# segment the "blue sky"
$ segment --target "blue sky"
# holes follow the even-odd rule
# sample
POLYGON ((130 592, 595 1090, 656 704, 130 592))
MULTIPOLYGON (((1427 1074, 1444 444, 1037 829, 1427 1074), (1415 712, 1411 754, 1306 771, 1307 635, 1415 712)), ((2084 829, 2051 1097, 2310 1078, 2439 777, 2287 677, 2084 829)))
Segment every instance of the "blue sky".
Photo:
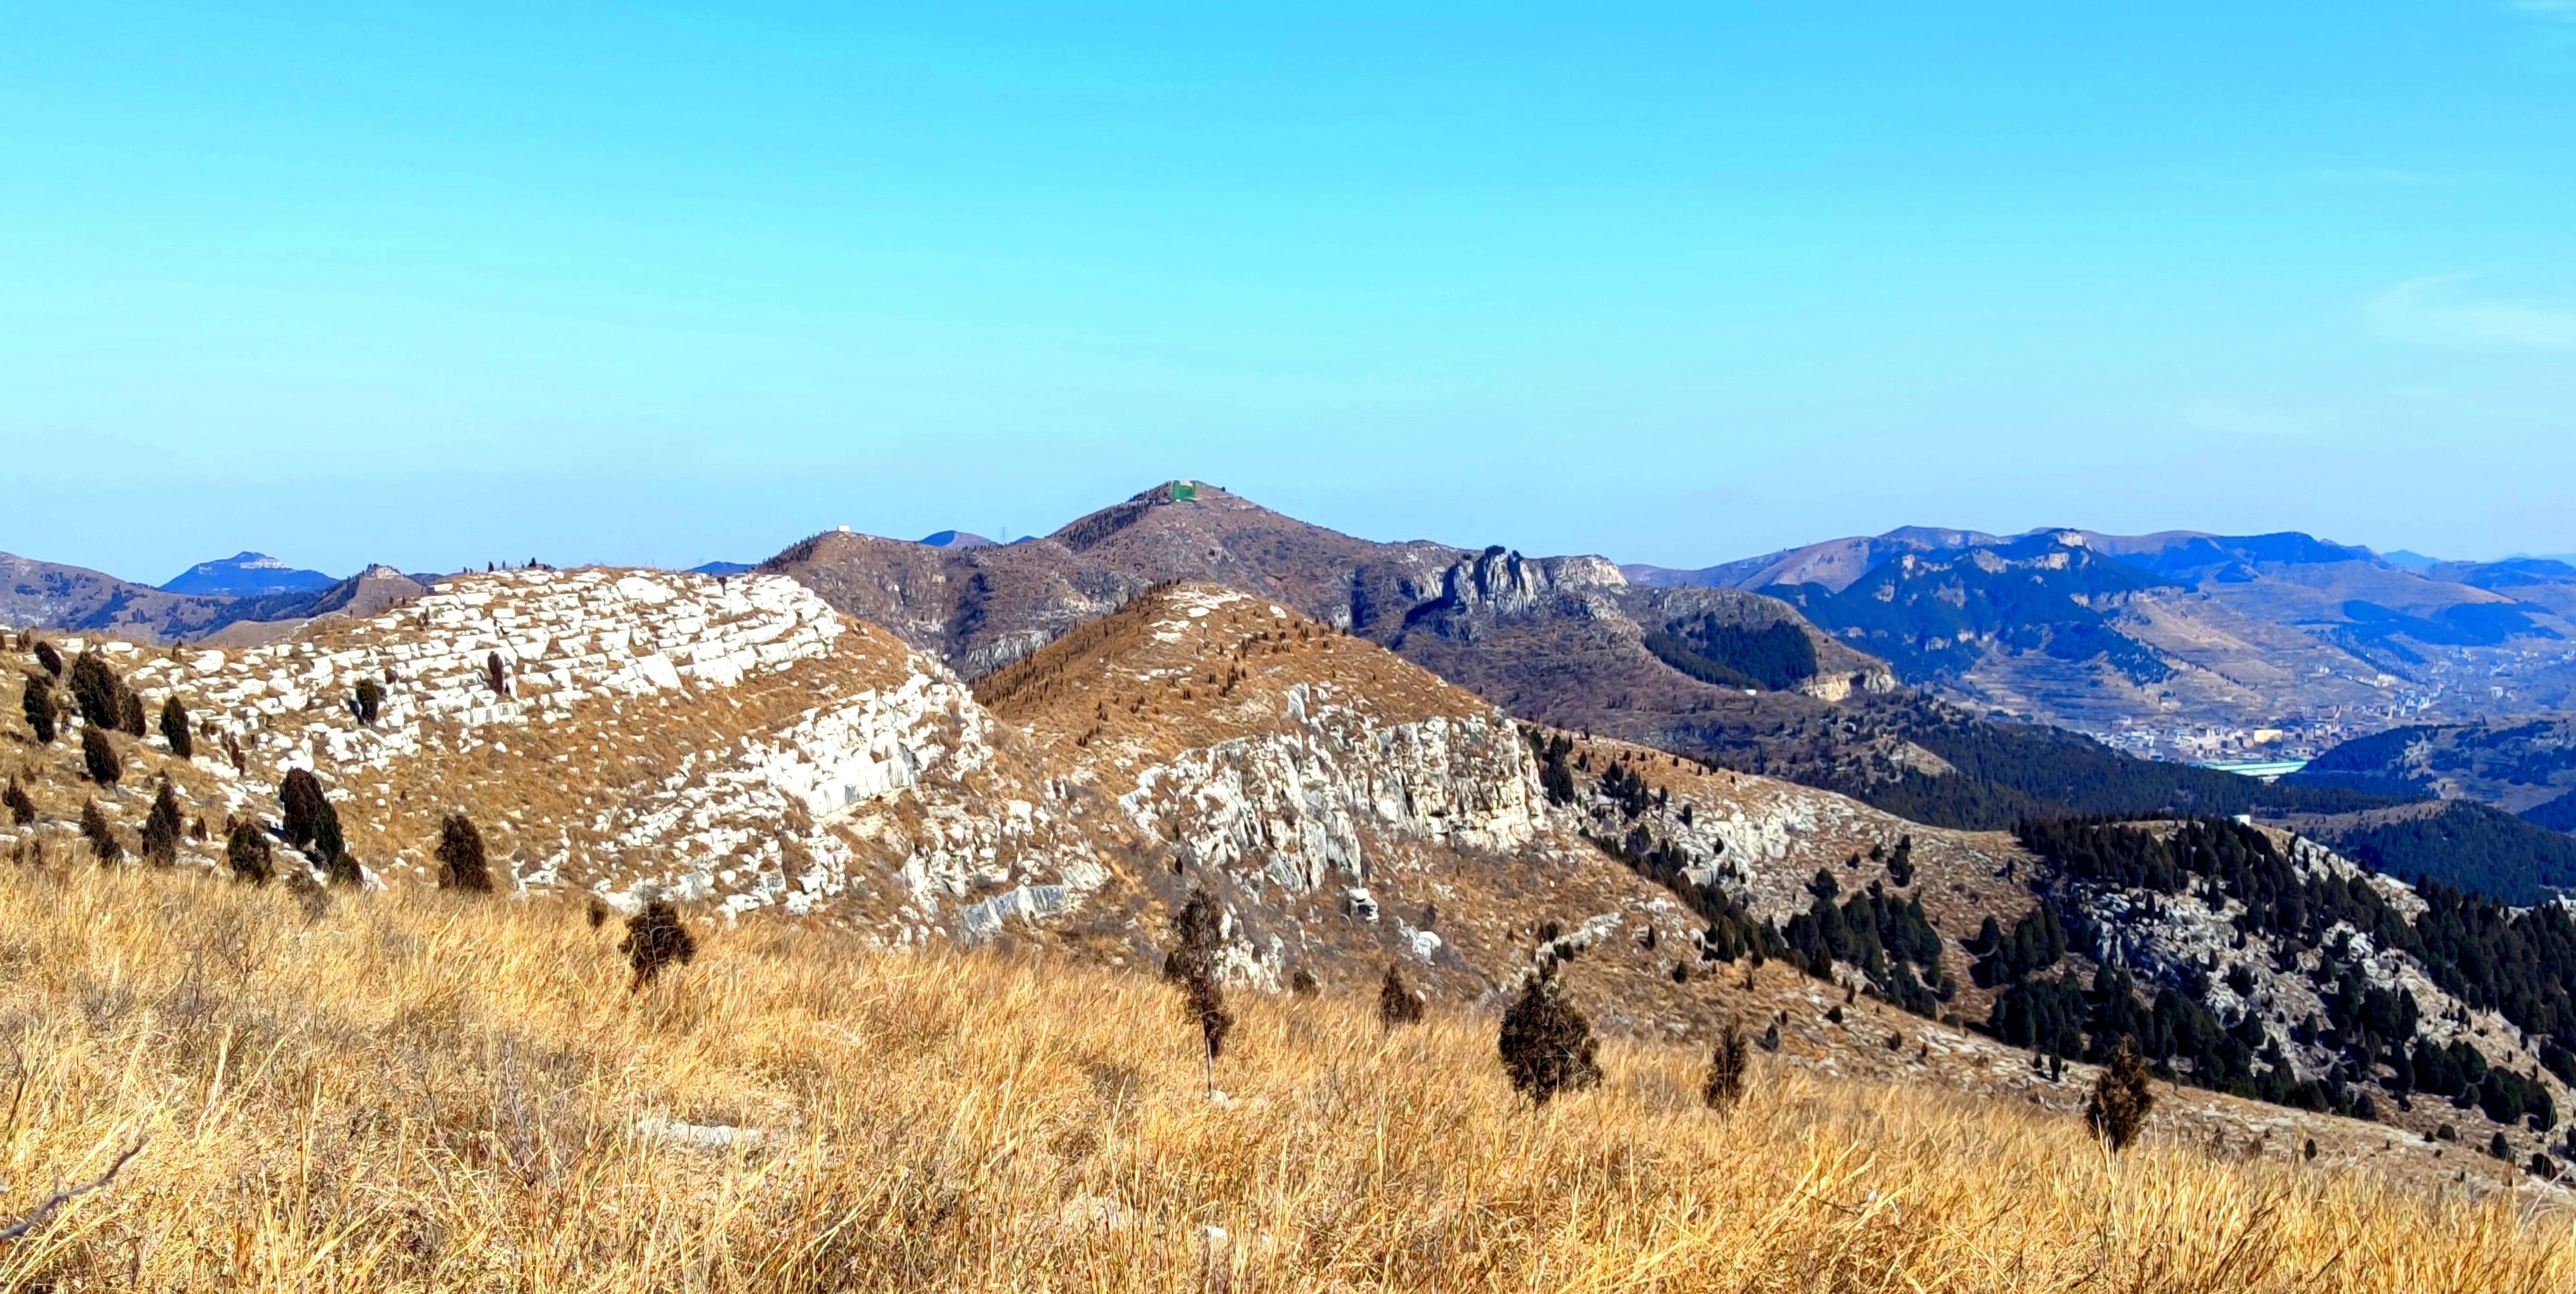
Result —
POLYGON ((756 559, 813 530, 1038 532, 1166 478, 1195 476, 1349 532, 1692 565, 1895 524, 2306 531, 2453 556, 2576 548, 2576 0, 2331 5, 1341 6, 412 6, 11 6, 0 20, 0 448, 29 480, 0 507, 0 548, 153 580, 246 546, 313 566, 756 559))

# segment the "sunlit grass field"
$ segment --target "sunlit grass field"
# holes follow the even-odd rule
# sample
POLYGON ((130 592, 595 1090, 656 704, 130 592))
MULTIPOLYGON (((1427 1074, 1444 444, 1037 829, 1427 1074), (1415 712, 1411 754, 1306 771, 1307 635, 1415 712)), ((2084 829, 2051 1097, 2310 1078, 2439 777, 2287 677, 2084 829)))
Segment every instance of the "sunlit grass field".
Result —
POLYGON ((0 1249, 0 1289, 293 1290, 1321 1289, 1811 1291, 2543 1291, 2576 1289, 2576 1236, 2565 1213, 2440 1201, 2363 1176, 2231 1161, 2151 1139, 2115 1159, 2074 1120, 1937 1092, 1827 1081, 1759 1064, 1744 1104, 1722 1115, 1700 1105, 1701 1054, 1608 1040, 1601 1086, 1535 1109, 1503 1080, 1490 1017, 1442 1013, 1390 1034, 1364 999, 1235 996, 1238 1024, 1208 1095, 1195 1035, 1168 985, 1063 959, 880 953, 826 930, 764 924, 704 933, 697 961, 632 994, 615 919, 594 927, 578 904, 465 899, 412 889, 329 899, 87 859, 0 874, 0 1219, 18 1216, 54 1187, 92 1179, 138 1138, 144 1147, 118 1178, 0 1249))

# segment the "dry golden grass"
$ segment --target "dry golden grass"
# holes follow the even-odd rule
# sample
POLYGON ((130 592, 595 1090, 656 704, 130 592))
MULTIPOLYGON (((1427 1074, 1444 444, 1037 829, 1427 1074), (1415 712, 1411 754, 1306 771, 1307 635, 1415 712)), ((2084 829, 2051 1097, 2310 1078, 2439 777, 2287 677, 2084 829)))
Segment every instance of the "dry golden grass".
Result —
POLYGON ((297 896, 197 876, 79 866, 0 876, 0 1217, 99 1169, 138 1133, 150 1141, 121 1179, 0 1252, 0 1288, 551 1290, 1050 1289, 1976 1290, 2535 1291, 2576 1287, 2576 1243, 2565 1215, 2430 1200, 2359 1177, 2219 1162, 2164 1144, 2108 1159, 2073 1122, 1896 1088, 1820 1082, 1757 1066, 1746 1103, 1724 1117, 1698 1107, 1700 1055, 1611 1042, 1602 1087, 1533 1112, 1502 1084, 1489 1019, 1451 1014, 1387 1035, 1362 999, 1247 1000, 1212 1103, 1170 989, 1154 981, 1054 960, 871 953, 824 931, 768 925, 709 935, 697 963, 634 996, 605 929, 569 905, 469 901, 405 888, 307 913, 297 896), (641 1131, 652 1119, 761 1128, 757 1145, 711 1150, 641 1131))

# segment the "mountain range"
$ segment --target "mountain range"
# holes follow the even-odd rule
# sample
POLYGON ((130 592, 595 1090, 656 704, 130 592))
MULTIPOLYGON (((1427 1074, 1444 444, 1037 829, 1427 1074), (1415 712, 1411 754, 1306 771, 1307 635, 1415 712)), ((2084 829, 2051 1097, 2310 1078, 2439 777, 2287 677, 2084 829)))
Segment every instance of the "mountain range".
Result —
MULTIPOLYGON (((2249 1147, 2280 1131, 2345 1160, 2450 1180, 2444 1128, 2507 1146, 2480 1179, 2566 1149, 2555 1114, 2576 1098, 2571 912, 2397 879, 2284 829, 2167 811, 2026 821, 2011 832, 1927 825, 1840 794, 1509 712, 1487 688, 1620 713, 1619 694, 1539 688, 1526 660, 1586 646, 1614 670, 1681 604, 1694 619, 1661 651, 1790 683, 1753 691, 1825 726, 1906 708, 1976 731, 1982 722, 1866 683, 1879 670, 1754 593, 1694 589, 1678 604, 1598 570, 1435 546, 1371 546, 1277 523, 1250 505, 1204 490, 1177 504, 1166 490, 1045 539, 945 555, 1013 565, 908 566, 863 537, 833 536, 739 577, 599 568, 465 573, 363 613, 312 616, 264 643, 157 648, 57 631, 12 634, 8 672, 71 694, 54 738, 7 719, 12 813, 0 843, 20 868, 125 859, 316 886, 455 887, 460 829, 496 889, 631 915, 665 901, 710 928, 771 919, 818 924, 879 944, 1058 948, 1108 965, 1158 969, 1171 913, 1195 893, 1219 908, 1217 972, 1239 991, 1367 993, 1391 964, 1440 1004, 1499 1012, 1539 965, 1568 965, 1569 992, 1604 1029, 1699 1041, 1751 1019, 1780 1061, 2076 1111, 2093 1067, 2125 1035, 2191 1096, 2167 1102, 2175 1136, 2249 1147), (1039 628, 1058 588, 1124 579, 1142 586, 968 680, 943 660, 1039 628), (911 617, 888 625, 837 610, 821 589, 868 589, 911 617), (1504 663, 1470 683, 1443 673, 1487 643, 1504 663), (1244 560, 1229 583, 1154 573, 1244 560), (318 785, 296 825, 296 777, 318 785)), ((2259 782, 2133 760, 2135 776, 2182 773, 2212 811, 2253 803, 2259 782)), ((1692 687, 1745 693, 1663 665, 1692 687)), ((2004 779, 1960 768, 1932 780, 2004 779)))

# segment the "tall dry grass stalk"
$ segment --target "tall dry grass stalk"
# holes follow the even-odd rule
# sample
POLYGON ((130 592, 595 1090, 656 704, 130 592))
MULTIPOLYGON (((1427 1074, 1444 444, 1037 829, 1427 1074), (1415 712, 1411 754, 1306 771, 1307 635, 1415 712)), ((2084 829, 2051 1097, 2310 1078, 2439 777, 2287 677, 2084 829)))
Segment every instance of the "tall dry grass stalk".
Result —
POLYGON ((1361 1000, 1245 999, 1214 1103, 1203 1094, 1200 1040, 1167 984, 1053 960, 873 953, 823 930, 762 926, 710 936, 698 961, 634 994, 614 939, 572 904, 517 904, 416 890, 335 900, 320 916, 282 889, 83 865, 8 871, 0 886, 0 1217, 98 1172, 138 1134, 150 1143, 119 1179, 0 1252, 0 1289, 296 1290, 1319 1289, 2476 1292, 2576 1289, 2576 1239, 2564 1214, 2430 1200, 2361 1178, 2218 1161, 2152 1139, 2113 1159, 2075 1122, 1907 1090, 1824 1082, 1761 1066, 1731 1113, 1703 1108, 1699 1052, 1610 1042, 1602 1085, 1535 1111, 1504 1084, 1490 1019, 1435 1010, 1422 1028, 1386 1032, 1361 1000))

